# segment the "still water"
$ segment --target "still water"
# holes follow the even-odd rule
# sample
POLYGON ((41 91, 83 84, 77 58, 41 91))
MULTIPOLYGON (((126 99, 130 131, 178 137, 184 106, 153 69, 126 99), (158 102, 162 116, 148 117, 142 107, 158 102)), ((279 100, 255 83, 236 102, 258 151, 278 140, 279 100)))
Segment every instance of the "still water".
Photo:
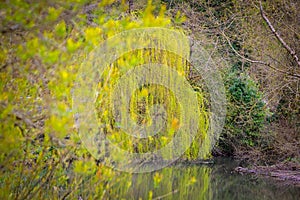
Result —
POLYGON ((228 159, 218 159, 212 164, 205 165, 195 164, 184 165, 184 164, 170 166, 155 172, 139 174, 134 174, 127 176, 126 180, 120 182, 112 187, 112 189, 107 193, 106 198, 111 199, 184 199, 188 200, 199 199, 226 199, 230 200, 235 199, 276 199, 285 200, 300 199, 300 186, 287 185, 282 182, 275 181, 269 178, 264 178, 247 175, 242 176, 232 171, 238 165, 235 161, 228 159), (130 185, 128 188, 128 182, 130 185))

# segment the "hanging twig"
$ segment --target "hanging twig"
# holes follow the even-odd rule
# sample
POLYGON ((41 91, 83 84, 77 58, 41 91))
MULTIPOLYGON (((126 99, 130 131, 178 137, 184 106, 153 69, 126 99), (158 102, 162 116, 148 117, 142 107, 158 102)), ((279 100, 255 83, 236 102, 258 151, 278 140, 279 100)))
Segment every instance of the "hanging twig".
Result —
POLYGON ((300 62, 298 57, 294 49, 291 48, 282 38, 275 29, 268 18, 266 16, 263 10, 262 4, 260 0, 260 10, 262 17, 266 22, 268 26, 272 32, 279 41, 289 53, 294 59, 296 62, 298 66, 299 68, 300 66, 300 62))

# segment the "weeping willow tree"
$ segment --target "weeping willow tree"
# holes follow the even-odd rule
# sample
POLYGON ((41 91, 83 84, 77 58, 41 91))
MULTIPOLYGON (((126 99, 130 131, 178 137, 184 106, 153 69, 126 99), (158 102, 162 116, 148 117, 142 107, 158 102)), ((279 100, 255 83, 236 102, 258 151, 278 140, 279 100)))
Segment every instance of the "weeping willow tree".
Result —
MULTIPOLYGON (((122 103, 122 107, 119 112, 128 114, 120 120, 116 120, 116 114, 113 110, 114 102, 111 102, 109 97, 113 95, 114 89, 120 80, 122 76, 131 76, 127 72, 136 68, 143 68, 145 64, 153 63, 165 65, 177 71, 178 75, 188 80, 189 74, 191 70, 191 64, 185 59, 173 53, 158 49, 145 49, 137 50, 124 54, 104 70, 98 87, 99 93, 97 100, 97 107, 99 120, 106 137, 116 145, 123 149, 132 153, 142 153, 154 151, 165 147, 174 137, 183 124, 182 117, 182 109, 174 91, 160 84, 143 84, 129 91, 130 99, 128 106, 126 101, 122 103), (130 123, 127 121, 132 121, 136 124, 136 128, 130 128, 126 130, 125 124, 130 123), (140 134, 136 137, 132 136, 128 131, 140 134)), ((197 124, 197 133, 189 148, 184 153, 183 158, 191 160, 209 158, 210 154, 209 139, 208 135, 209 117, 208 109, 203 102, 207 101, 204 97, 202 89, 198 86, 194 85, 193 90, 195 94, 198 107, 198 111, 192 110, 189 112, 197 112, 197 120, 193 121, 197 124)), ((137 80, 133 78, 121 84, 122 89, 117 92, 124 92, 124 95, 128 95, 124 88, 129 87, 125 84, 129 84, 137 80)), ((153 76, 153 74, 142 74, 146 80, 146 76, 153 76)), ((157 71, 158 74, 163 73, 163 68, 157 71)), ((192 114, 185 117, 192 117, 195 115, 192 114)), ((164 160, 164 154, 160 157, 164 160)), ((184 102, 186 105, 190 102, 184 102)), ((175 145, 173 149, 177 149, 175 145)), ((123 98, 119 95, 118 98, 123 98)))

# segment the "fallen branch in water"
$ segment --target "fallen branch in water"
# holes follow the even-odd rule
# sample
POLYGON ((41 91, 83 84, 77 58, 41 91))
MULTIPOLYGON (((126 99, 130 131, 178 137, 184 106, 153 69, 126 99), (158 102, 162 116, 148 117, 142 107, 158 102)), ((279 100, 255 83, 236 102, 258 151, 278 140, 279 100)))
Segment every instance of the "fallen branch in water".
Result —
POLYGON ((252 174, 265 176, 272 177, 278 180, 287 181, 293 184, 298 185, 300 186, 300 170, 298 169, 293 170, 291 169, 282 169, 278 166, 275 165, 271 166, 259 166, 251 168, 247 168, 239 167, 235 168, 235 171, 241 174, 252 174))

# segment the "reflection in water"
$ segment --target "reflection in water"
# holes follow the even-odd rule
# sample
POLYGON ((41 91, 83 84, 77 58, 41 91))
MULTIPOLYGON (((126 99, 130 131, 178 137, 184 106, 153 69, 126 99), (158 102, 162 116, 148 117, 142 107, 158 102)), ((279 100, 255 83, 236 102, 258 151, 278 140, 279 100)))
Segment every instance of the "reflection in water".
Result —
POLYGON ((125 178, 117 184, 112 186, 111 190, 105 196, 110 199, 282 199, 297 199, 300 195, 300 188, 295 186, 279 185, 270 179, 264 179, 247 176, 243 176, 231 172, 236 165, 233 161, 227 159, 223 160, 217 160, 215 164, 211 165, 181 165, 171 166, 155 172, 138 174, 131 174, 125 173, 123 174, 125 178))

